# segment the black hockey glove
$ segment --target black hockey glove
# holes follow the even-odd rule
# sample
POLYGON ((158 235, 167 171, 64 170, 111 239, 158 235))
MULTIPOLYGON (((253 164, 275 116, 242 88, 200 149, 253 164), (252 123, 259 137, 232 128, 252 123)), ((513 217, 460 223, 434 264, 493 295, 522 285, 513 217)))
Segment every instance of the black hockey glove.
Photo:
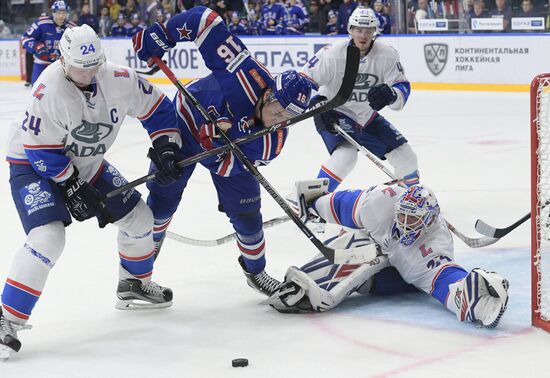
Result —
POLYGON ((373 86, 368 92, 367 97, 370 106, 373 110, 378 111, 390 104, 394 103, 397 99, 397 95, 394 89, 386 84, 381 84, 373 86))
POLYGON ((153 148, 150 148, 147 156, 152 160, 158 171, 155 177, 155 181, 162 186, 166 186, 180 179, 183 175, 183 169, 176 164, 181 158, 180 147, 167 136, 162 136, 153 141, 153 148))
MULTIPOLYGON (((338 120, 336 112, 330 110, 314 116, 314 123, 318 132, 321 132, 325 130, 330 131, 328 132, 336 134, 338 133, 335 128, 335 125, 338 124, 338 120)), ((324 96, 319 95, 312 98, 309 105, 309 108, 312 108, 316 105, 327 100, 328 99, 324 96)))
POLYGON ((100 196, 99 191, 90 185, 90 184, 78 177, 79 172, 75 166, 74 168, 74 172, 69 179, 59 185, 65 199, 66 205, 73 218, 78 221, 83 221, 93 217, 101 213, 102 205, 99 200, 100 196))

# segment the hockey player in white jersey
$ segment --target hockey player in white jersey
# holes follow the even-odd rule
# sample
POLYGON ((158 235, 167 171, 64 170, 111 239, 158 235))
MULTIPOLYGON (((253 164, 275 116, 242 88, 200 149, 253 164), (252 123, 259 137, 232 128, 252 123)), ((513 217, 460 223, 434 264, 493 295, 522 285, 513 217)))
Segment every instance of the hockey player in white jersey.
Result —
POLYGON ((348 24, 348 31, 352 41, 342 41, 319 51, 303 68, 303 72, 314 80, 320 88, 318 96, 312 98, 310 106, 318 102, 334 97, 338 90, 344 71, 347 46, 351 43, 360 49, 362 57, 354 90, 351 96, 345 104, 333 110, 314 117, 315 124, 331 156, 322 166, 317 177, 330 179, 329 190, 334 191, 342 181, 353 169, 357 160, 357 150, 336 131, 334 124, 338 125, 355 140, 382 160, 387 159, 394 168, 396 177, 402 179, 405 185, 413 185, 419 182, 417 158, 404 136, 378 112, 386 106, 393 110, 401 110, 405 105, 410 93, 410 85, 405 75, 396 50, 376 40, 378 20, 373 10, 359 7, 352 12, 348 24))
POLYGON ((43 289, 48 275, 63 251, 65 242, 65 227, 70 224, 73 218, 80 222, 96 216, 101 227, 111 222, 118 227, 118 248, 120 260, 117 309, 169 307, 172 302, 172 291, 151 281, 155 254, 152 235, 153 215, 136 190, 131 189, 101 203, 100 196, 126 183, 119 171, 104 159, 104 155, 114 142, 126 115, 137 117, 149 133, 154 145, 178 133, 172 133, 170 127, 176 124, 175 112, 171 103, 162 92, 141 78, 132 69, 107 62, 98 36, 88 25, 65 30, 60 42, 61 59, 48 66, 33 87, 33 94, 22 123, 14 129, 9 139, 7 159, 10 167, 10 181, 12 196, 27 237, 23 246, 16 252, 2 293, 0 313, 0 353, 19 351, 21 344, 16 331, 24 328, 43 289))
POLYGON ((440 208, 433 192, 421 184, 405 188, 398 186, 375 186, 365 190, 351 190, 328 193, 328 179, 319 179, 296 183, 297 202, 310 205, 301 209, 301 217, 312 212, 327 222, 344 226, 350 231, 328 240, 328 245, 334 248, 377 248, 380 255, 369 263, 358 265, 336 265, 321 256, 314 259, 301 268, 289 267, 281 288, 266 301, 280 312, 297 312, 326 311, 336 306, 349 295, 355 292, 381 295, 407 291, 415 288, 430 294, 456 315, 459 321, 471 321, 489 328, 496 327, 506 309, 508 298, 508 282, 496 273, 477 268, 468 273, 454 261, 452 238, 445 221, 439 214, 440 208))

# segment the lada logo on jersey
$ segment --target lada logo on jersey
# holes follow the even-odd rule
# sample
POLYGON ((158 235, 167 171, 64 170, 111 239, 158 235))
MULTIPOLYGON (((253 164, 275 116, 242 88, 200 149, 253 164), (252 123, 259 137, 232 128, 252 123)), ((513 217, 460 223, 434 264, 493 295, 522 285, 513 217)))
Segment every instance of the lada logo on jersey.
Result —
POLYGON ((354 90, 350 96, 349 101, 360 102, 367 102, 367 97, 368 89, 378 83, 379 79, 376 75, 360 73, 357 77, 354 87, 354 90))
POLYGON ((443 70, 446 64, 448 56, 448 45, 439 43, 433 43, 424 45, 424 54, 426 63, 429 69, 432 73, 435 76, 439 75, 443 70))
POLYGON ((96 143, 101 140, 106 138, 111 133, 113 128, 112 125, 107 124, 103 123, 91 123, 87 121, 83 120, 81 125, 71 131, 71 134, 75 140, 87 143, 96 143))
POLYGON ((375 85, 378 81, 378 77, 374 75, 370 74, 366 74, 360 73, 357 76, 356 82, 355 83, 354 90, 366 90, 375 85))

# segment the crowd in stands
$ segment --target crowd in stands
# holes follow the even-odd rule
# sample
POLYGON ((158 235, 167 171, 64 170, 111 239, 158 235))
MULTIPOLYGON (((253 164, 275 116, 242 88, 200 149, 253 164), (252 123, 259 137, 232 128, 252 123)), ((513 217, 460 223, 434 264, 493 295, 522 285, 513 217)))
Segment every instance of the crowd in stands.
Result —
MULTIPOLYGON (((544 17, 546 29, 550 28, 550 16, 548 12, 549 0, 378 0, 249 0, 246 8, 242 0, 67 0, 68 5, 72 7, 70 20, 79 25, 88 24, 102 37, 127 37, 155 22, 165 23, 173 15, 197 5, 207 6, 220 14, 232 32, 238 35, 280 35, 325 34, 332 35, 347 34, 347 21, 351 13, 357 6, 370 7, 375 11, 379 19, 379 34, 397 33, 399 29, 391 15, 398 1, 405 1, 407 9, 406 31, 410 33, 416 33, 418 20, 425 19, 465 19, 469 25, 472 19, 498 17, 503 18, 504 32, 511 31, 510 24, 511 17, 544 17)), ((4 21, 0 20, 0 38, 11 38, 18 37, 17 33, 12 33, 4 21)))

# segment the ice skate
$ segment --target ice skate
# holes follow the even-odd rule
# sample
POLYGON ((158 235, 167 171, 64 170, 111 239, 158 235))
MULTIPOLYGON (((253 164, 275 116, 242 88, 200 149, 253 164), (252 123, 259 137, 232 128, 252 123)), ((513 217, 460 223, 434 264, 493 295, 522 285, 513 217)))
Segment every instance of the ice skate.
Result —
POLYGON ((121 310, 152 309, 171 307, 172 303, 173 294, 171 289, 163 287, 152 281, 143 284, 139 279, 124 279, 119 281, 117 292, 117 296, 119 299, 115 307, 121 310))
POLYGON ((242 268, 247 280, 248 285, 255 290, 262 294, 269 296, 279 289, 281 282, 274 278, 268 275, 264 270, 257 274, 252 274, 248 272, 242 256, 239 256, 238 261, 242 268))
POLYGON ((18 337, 17 332, 25 329, 29 329, 32 327, 29 325, 23 325, 12 322, 5 318, 2 313, 2 309, 0 306, 0 361, 4 361, 10 358, 14 353, 18 352, 21 348, 21 343, 18 337))

